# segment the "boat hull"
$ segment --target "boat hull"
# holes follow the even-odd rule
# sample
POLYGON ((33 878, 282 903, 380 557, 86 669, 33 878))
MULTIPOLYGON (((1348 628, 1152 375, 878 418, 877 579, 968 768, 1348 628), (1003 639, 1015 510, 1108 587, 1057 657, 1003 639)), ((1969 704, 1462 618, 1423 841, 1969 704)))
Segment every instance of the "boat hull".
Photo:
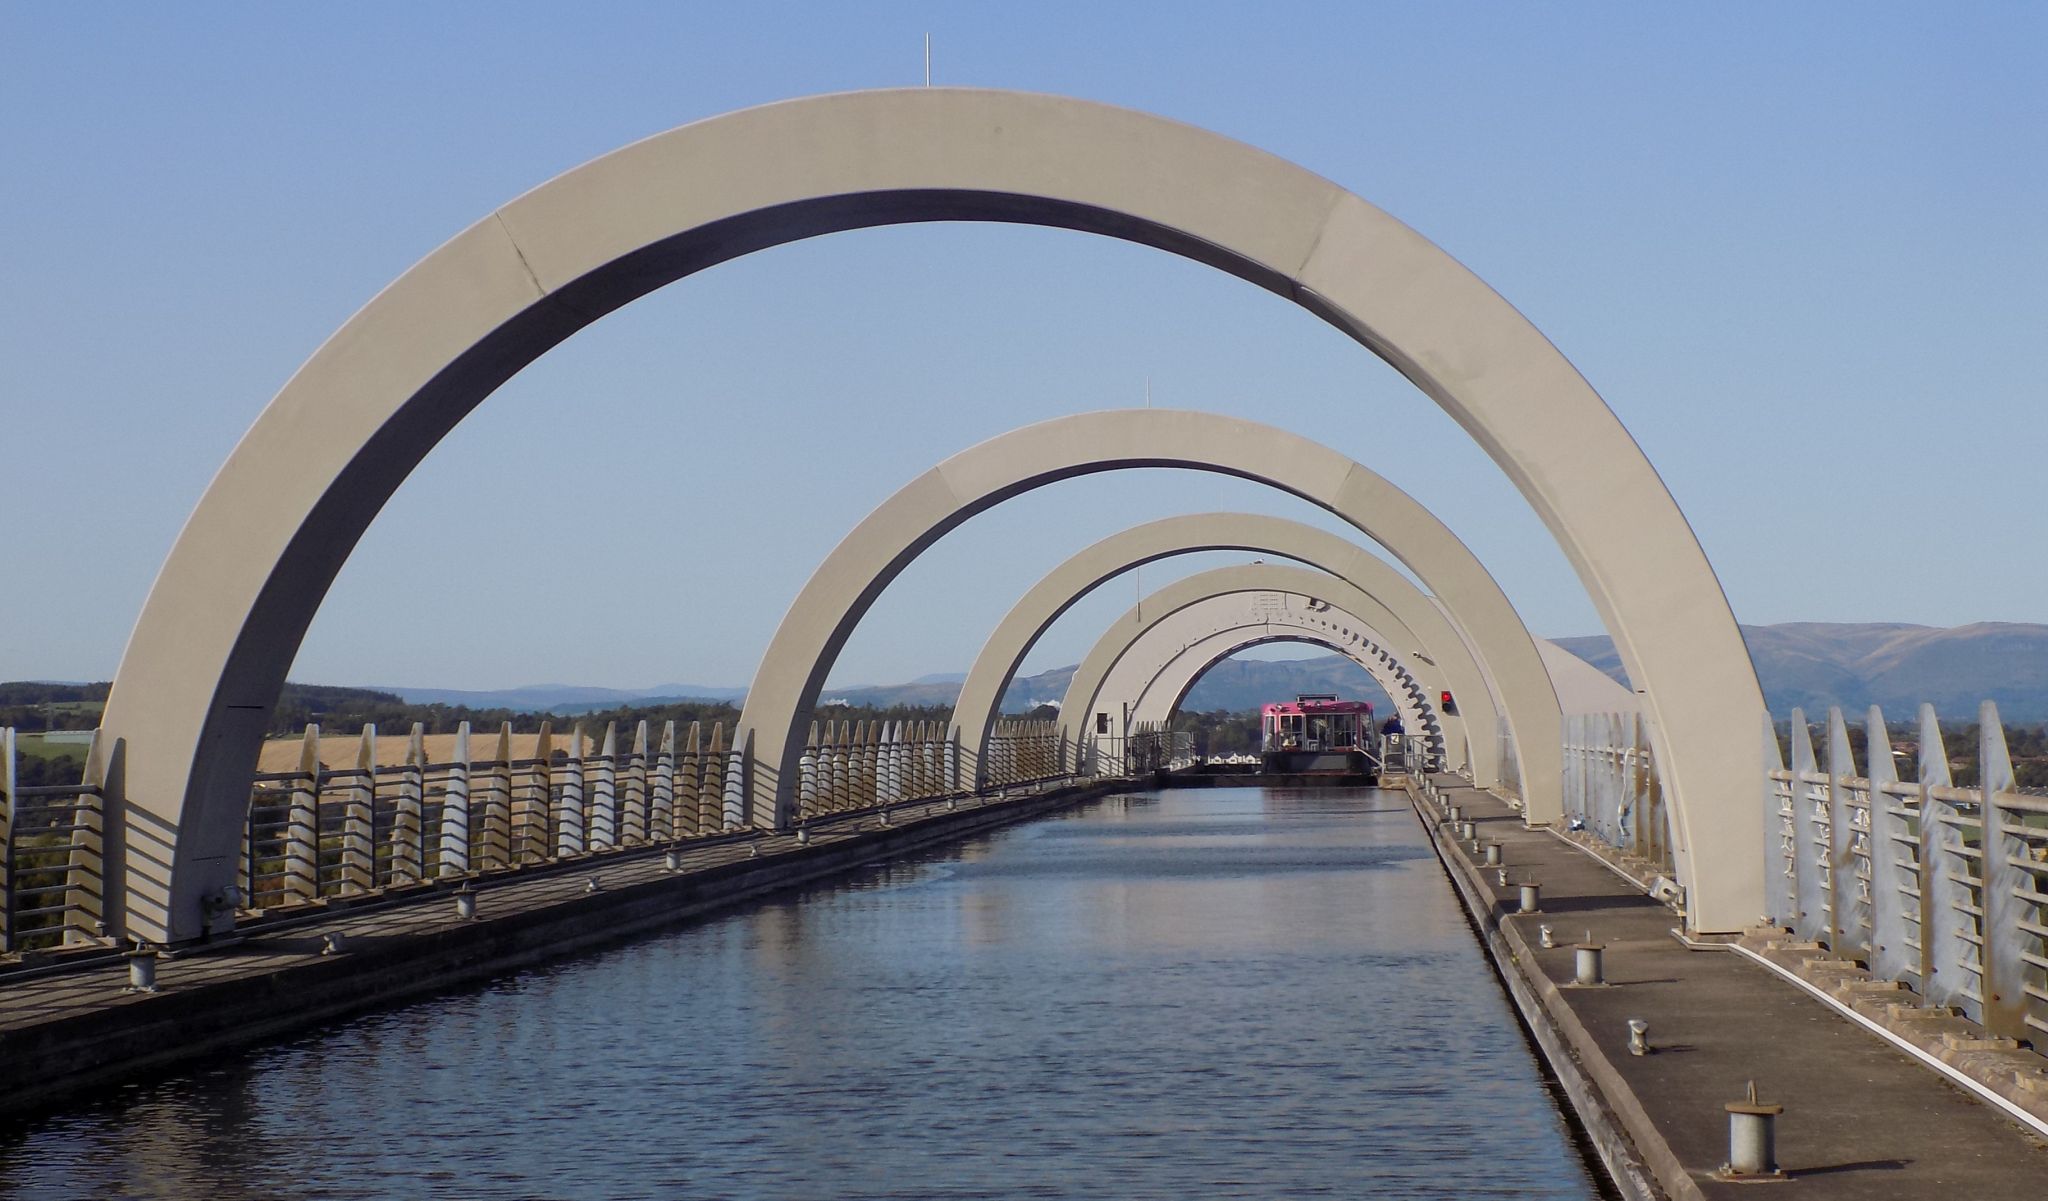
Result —
POLYGON ((1378 774, 1376 766, 1368 756, 1357 750, 1327 750, 1323 751, 1277 750, 1264 752, 1262 756, 1262 773, 1269 776, 1310 777, 1335 780, 1373 782, 1378 774))

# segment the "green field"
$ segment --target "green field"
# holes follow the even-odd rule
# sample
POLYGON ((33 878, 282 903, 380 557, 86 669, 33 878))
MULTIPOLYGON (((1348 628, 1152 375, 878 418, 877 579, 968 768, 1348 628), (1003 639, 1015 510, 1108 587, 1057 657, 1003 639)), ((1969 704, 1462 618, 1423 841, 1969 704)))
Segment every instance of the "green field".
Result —
POLYGON ((77 783, 83 776, 87 748, 85 744, 50 743, 41 732, 16 732, 17 761, 15 767, 17 785, 24 787, 63 785, 77 783))

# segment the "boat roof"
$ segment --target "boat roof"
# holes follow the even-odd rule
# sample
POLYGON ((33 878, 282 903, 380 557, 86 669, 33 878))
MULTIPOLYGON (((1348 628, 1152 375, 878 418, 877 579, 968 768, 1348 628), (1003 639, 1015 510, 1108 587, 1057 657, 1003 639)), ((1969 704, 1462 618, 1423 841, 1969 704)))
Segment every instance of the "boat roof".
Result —
POLYGON ((1270 715, 1295 714, 1347 714, 1360 713, 1369 714, 1373 711, 1370 702, 1353 700, 1341 700, 1332 695, 1303 695, 1291 702, 1270 703, 1262 707, 1262 712, 1270 715))

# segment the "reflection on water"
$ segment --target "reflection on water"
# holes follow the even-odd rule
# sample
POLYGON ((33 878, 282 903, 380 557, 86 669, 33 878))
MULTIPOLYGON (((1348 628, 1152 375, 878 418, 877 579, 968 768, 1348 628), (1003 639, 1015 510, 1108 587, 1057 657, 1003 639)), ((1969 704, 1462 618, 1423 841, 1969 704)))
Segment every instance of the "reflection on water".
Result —
POLYGON ((343 1023, 0 1134, 0 1193, 32 1198, 147 1196, 199 1201, 281 1197, 1284 1197, 1316 1195, 1590 1197, 1594 1187, 1410 810, 1396 797, 1365 790, 1310 793, 1178 790, 1111 800, 668 934, 343 1023))

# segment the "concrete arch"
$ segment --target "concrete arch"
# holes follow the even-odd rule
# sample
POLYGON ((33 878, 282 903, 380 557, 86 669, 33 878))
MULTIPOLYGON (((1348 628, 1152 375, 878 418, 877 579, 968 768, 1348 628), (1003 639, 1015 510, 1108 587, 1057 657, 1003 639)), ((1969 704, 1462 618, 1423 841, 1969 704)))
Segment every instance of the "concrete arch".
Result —
MULTIPOLYGON (((1254 647, 1292 641, 1322 646, 1344 655, 1371 671, 1388 669, 1372 655, 1360 649, 1344 647, 1339 640, 1302 633, 1265 637, 1242 631, 1223 631, 1184 650, 1161 669, 1151 688, 1132 706, 1133 722, 1141 728, 1149 723, 1160 728, 1168 727, 1175 713, 1179 712, 1186 696, 1208 672, 1228 659, 1254 647)), ((1445 767, 1446 740, 1434 710, 1411 695, 1395 700, 1392 712, 1400 717, 1408 735, 1423 747, 1439 771, 1445 767)), ((1401 695, 1383 682, 1392 697, 1401 695)), ((1375 720, 1383 721, 1388 714, 1378 713, 1375 720)), ((1413 677, 1404 677, 1412 690, 1413 677)))
MULTIPOLYGON (((1148 656, 1155 662, 1137 697, 1120 703, 1106 693, 1098 694, 1098 713, 1113 704, 1128 704, 1133 725, 1166 723, 1179 711, 1188 692, 1213 668, 1229 657, 1258 646, 1289 642, 1313 644, 1342 655, 1365 669, 1388 696, 1410 734, 1427 739, 1440 756, 1448 751, 1445 728, 1459 719, 1442 717, 1429 697, 1430 683, 1411 674, 1400 661, 1387 656, 1368 624, 1332 603, 1333 630, 1273 622, 1215 628, 1212 633, 1185 644, 1148 648, 1158 632, 1140 638, 1127 655, 1127 660, 1148 656)), ((1191 608, 1241 599, 1234 595, 1217 597, 1191 608)), ((1376 716, 1383 721, 1389 714, 1383 711, 1376 716)))
POLYGON ((335 573, 393 491, 449 429, 508 378, 580 328, 653 289, 750 252, 829 232, 916 221, 1005 221, 1075 229, 1147 244, 1226 271, 1297 302, 1385 359, 1457 420, 1507 473, 1560 541, 1647 700, 1683 857, 1701 853, 1713 868, 1688 904, 1701 928, 1734 929, 1758 912, 1762 858, 1735 831, 1754 831, 1759 800, 1742 756, 1764 709, 1745 647, 1712 571, 1678 508, 1625 429, 1562 355, 1501 297, 1426 239, 1336 184, 1248 146, 1169 120, 1068 98, 966 89, 904 89, 811 97, 728 114, 650 137, 572 170, 491 213, 422 260, 355 314, 284 386, 216 475, 161 569, 126 649, 103 720, 112 806, 107 918, 115 930, 153 939, 189 940, 232 885, 249 774, 286 671, 335 573))
MULTIPOLYGON (((1256 646, 1292 642, 1316 645, 1345 657, 1367 670, 1395 701, 1395 709, 1410 732, 1427 738, 1434 753, 1441 755, 1443 740, 1433 709, 1420 703, 1410 692, 1414 683, 1412 677, 1399 676, 1367 647, 1321 631, 1291 629, 1276 633, 1269 627, 1248 626, 1220 631, 1175 652, 1169 650, 1146 692, 1135 701, 1119 701, 1099 694, 1097 703, 1105 709, 1129 705, 1131 729, 1164 728, 1179 709, 1182 700, 1207 671, 1229 657, 1256 646)), ((1076 750, 1085 755, 1090 739, 1085 733, 1076 750)), ((1147 653, 1141 645, 1132 654, 1147 653)))
MULTIPOLYGON (((1291 519, 1255 514, 1212 513, 1177 516, 1138 525, 1097 542, 1060 564, 1024 594, 996 627, 972 665, 954 708, 954 722, 962 733, 964 757, 979 763, 1008 685, 1041 635, 1083 595, 1125 570, 1175 555, 1200 551, 1231 550, 1270 554, 1314 566, 1357 586, 1392 612, 1408 635, 1403 649, 1418 651, 1441 667, 1445 684, 1461 702, 1473 728, 1485 733, 1470 739, 1474 782, 1488 788, 1501 782, 1498 691, 1486 666, 1490 654, 1514 670, 1527 664, 1489 627, 1470 637, 1428 595, 1370 551, 1342 537, 1291 519)), ((1520 711, 1517 744, 1540 745, 1563 737, 1554 695, 1546 708, 1520 711)), ((1439 525, 1399 526, 1384 520, 1375 524, 1373 536, 1399 554, 1410 541, 1453 536, 1439 525)), ((1524 678, 1515 696, 1543 698, 1548 673, 1541 688, 1524 678)))
MULTIPOLYGON (((1429 697, 1430 683, 1413 675, 1399 660, 1387 658, 1368 624, 1334 604, 1331 609, 1340 627, 1335 631, 1292 627, 1278 623, 1222 628, 1169 654, 1152 672, 1152 677, 1129 706, 1133 723, 1166 723, 1180 710, 1189 691, 1215 666, 1239 653, 1260 646, 1291 642, 1315 645, 1344 656, 1364 669, 1387 695, 1409 733, 1428 738, 1440 754, 1449 752, 1444 728, 1458 719, 1442 717, 1429 697), (1354 640, 1349 634, 1368 635, 1354 640)), ((1139 654, 1142 648, 1134 646, 1131 655, 1139 654)))
MULTIPOLYGON (((1384 646, 1410 640, 1391 613, 1356 587, 1323 573, 1290 566, 1250 564, 1212 570, 1187 579, 1205 583, 1165 587, 1145 598, 1097 640, 1118 642, 1118 654, 1107 674, 1087 690, 1070 683, 1059 721, 1066 743, 1084 744, 1106 718, 1113 737, 1124 737, 1138 722, 1166 720, 1193 677, 1184 677, 1164 689, 1161 684, 1176 663, 1199 648, 1227 647, 1212 654, 1215 659, 1256 644, 1291 640, 1315 643, 1350 658, 1370 674, 1417 727, 1440 731, 1444 724, 1426 697, 1442 683, 1425 664, 1411 664, 1387 652, 1384 646), (1063 709, 1068 700, 1091 705, 1068 716, 1063 709)), ((1085 660, 1074 676, 1077 683, 1088 666, 1085 660)))
MULTIPOLYGON (((1286 491, 1336 514, 1395 553, 1487 649, 1486 661, 1512 715, 1556 721, 1556 699, 1532 640, 1506 597, 1471 552, 1423 506, 1362 465, 1309 439, 1259 423, 1201 413, 1153 409, 1100 412, 1055 419, 1009 432, 962 451, 902 488, 861 521, 828 555, 793 602, 766 651, 750 688, 739 726, 755 747, 752 820, 780 826, 793 812, 797 759, 812 709, 841 647, 887 584, 946 532, 1006 499, 1075 476, 1134 467, 1179 467, 1230 474, 1286 491)), ((1561 813, 1562 741, 1555 737, 1519 745, 1526 803, 1531 814, 1561 813)))
MULTIPOLYGON (((1087 745, 1100 714, 1117 707, 1110 724, 1115 728, 1126 702, 1136 709, 1170 666, 1187 651, 1222 635, 1235 636, 1241 644, 1254 642, 1275 629, 1305 631, 1347 653, 1363 641, 1384 651, 1388 632, 1379 623, 1397 621, 1378 601, 1353 585, 1322 572, 1298 567, 1259 563, 1213 569, 1172 582, 1146 596, 1103 631, 1077 669, 1062 702, 1060 725, 1063 744, 1087 745), (1332 617, 1348 615, 1363 629, 1352 629, 1332 617), (1286 604, 1288 597, 1312 602, 1322 608, 1286 604)), ((1417 664, 1409 654, 1388 654, 1412 676, 1437 684, 1428 665, 1417 664)), ((1548 822, 1562 816, 1561 796, 1554 812, 1529 812, 1530 822, 1548 822)), ((1360 659, 1391 694, 1397 693, 1373 662, 1360 659)), ((1159 720, 1157 708, 1145 719, 1159 720)))

